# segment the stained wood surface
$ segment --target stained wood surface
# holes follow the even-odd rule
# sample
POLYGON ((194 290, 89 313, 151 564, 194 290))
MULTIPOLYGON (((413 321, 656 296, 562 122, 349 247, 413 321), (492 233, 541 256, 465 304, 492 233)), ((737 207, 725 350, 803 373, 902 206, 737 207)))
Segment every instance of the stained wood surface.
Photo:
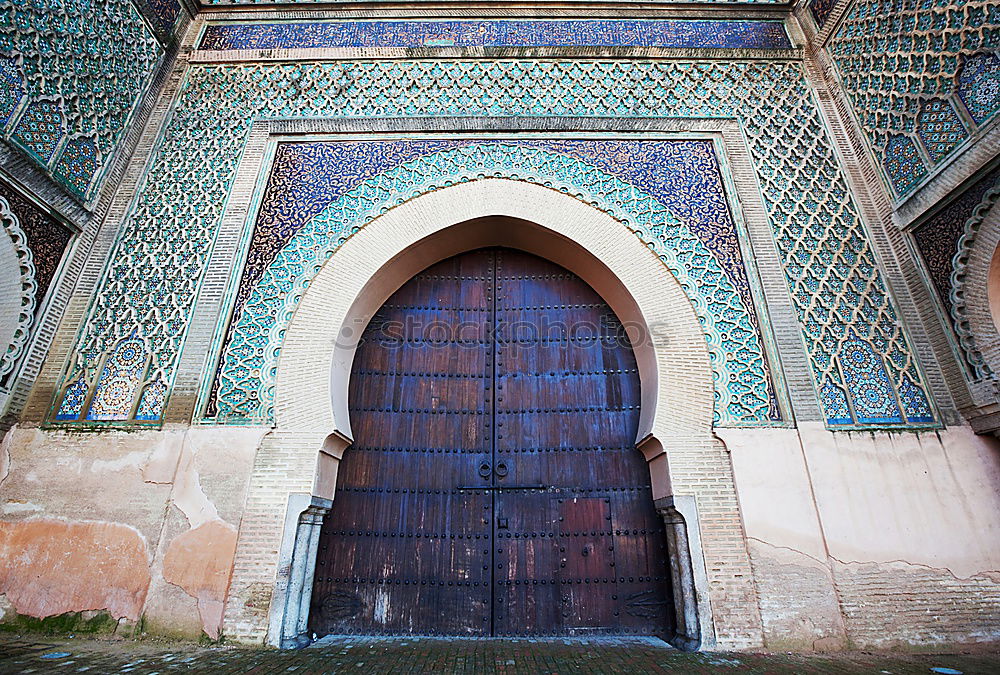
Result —
POLYGON ((334 505, 322 528, 310 618, 311 629, 318 634, 565 635, 580 634, 662 634, 668 631, 670 595, 663 528, 653 507, 647 465, 634 445, 639 413, 639 381, 634 355, 616 317, 600 297, 578 277, 544 259, 508 249, 483 249, 440 262, 410 280, 389 299, 369 325, 356 354, 350 386, 350 411, 355 441, 341 463, 334 505))

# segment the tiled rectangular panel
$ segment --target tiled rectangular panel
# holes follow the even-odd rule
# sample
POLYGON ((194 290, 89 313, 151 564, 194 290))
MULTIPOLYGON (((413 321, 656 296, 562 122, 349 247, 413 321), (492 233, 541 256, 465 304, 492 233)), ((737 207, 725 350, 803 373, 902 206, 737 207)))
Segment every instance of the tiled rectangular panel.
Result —
POLYGON ((483 20, 479 21, 351 21, 248 23, 228 23, 208 25, 199 44, 199 49, 216 50, 315 48, 406 48, 451 46, 460 47, 610 47, 614 46, 680 48, 731 48, 788 49, 792 46, 782 22, 773 20, 737 21, 703 20, 483 20))

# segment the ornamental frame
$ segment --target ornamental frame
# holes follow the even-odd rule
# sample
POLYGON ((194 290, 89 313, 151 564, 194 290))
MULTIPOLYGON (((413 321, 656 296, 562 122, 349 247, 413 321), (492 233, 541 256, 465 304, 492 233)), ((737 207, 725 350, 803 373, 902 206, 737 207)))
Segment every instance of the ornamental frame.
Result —
POLYGON ((951 295, 952 305, 950 313, 956 337, 971 370, 970 377, 975 384, 985 380, 996 381, 999 363, 995 325, 982 319, 988 315, 992 320, 987 295, 988 285, 991 263, 1000 241, 996 204, 1000 198, 1000 184, 996 184, 986 191, 981 201, 973 210, 966 222, 953 259, 952 286, 951 295))
POLYGON ((38 298, 33 257, 27 242, 27 238, 18 218, 13 212, 7 200, 0 196, 0 236, 8 237, 19 264, 19 277, 22 303, 18 311, 17 322, 12 335, 11 343, 5 346, 6 352, 0 356, 0 381, 7 377, 16 367, 26 350, 36 318, 36 311, 43 298, 38 298))
MULTIPOLYGON (((848 313, 871 316, 864 328, 894 370, 895 385, 917 391, 903 417, 873 426, 834 420, 835 429, 939 429, 940 417, 880 259, 884 253, 868 233, 858 201, 837 158, 838 153, 800 52, 779 55, 716 53, 693 49, 682 55, 651 57, 637 50, 606 56, 580 54, 578 59, 536 58, 527 55, 484 60, 481 54, 412 55, 412 60, 357 59, 289 50, 255 62, 194 53, 176 88, 170 86, 171 108, 129 213, 121 223, 117 247, 165 246, 167 240, 138 241, 136 227, 155 219, 149 208, 168 198, 157 191, 177 192, 196 174, 204 190, 179 203, 184 212, 172 216, 174 233, 197 227, 204 229, 203 244, 192 249, 197 273, 174 279, 178 331, 168 334, 152 323, 158 353, 156 366, 167 384, 176 386, 178 363, 189 359, 180 349, 190 333, 190 316, 235 173, 252 122, 278 112, 310 118, 387 118, 403 115, 439 120, 453 116, 540 118, 548 114, 592 123, 606 118, 737 119, 750 149, 753 169, 762 183, 770 224, 786 269, 785 277, 800 319, 798 329, 807 346, 810 370, 824 388, 828 419, 847 405, 829 398, 830 380, 844 319, 827 320, 838 293, 848 292, 845 302, 865 301, 848 313), (174 165, 165 159, 189 133, 204 134, 203 124, 223 125, 242 140, 225 148, 190 146, 174 165), (812 259, 837 259, 846 246, 848 256, 837 269, 814 266, 812 259), (784 105, 772 106, 765 87, 781 88, 784 105), (794 145, 808 162, 791 162, 782 148, 794 145), (808 237, 794 245, 787 237, 805 226, 808 237), (802 263, 820 275, 804 281, 800 276, 802 263), (567 97, 566 86, 574 84, 582 94, 567 97), (218 95, 233 97, 228 103, 215 99, 218 95), (820 295, 809 296, 808 285, 820 295)), ((93 359, 115 336, 94 327, 102 324, 97 312, 125 302, 137 312, 152 299, 144 289, 121 293, 121 282, 111 281, 125 270, 109 262, 103 286, 95 295, 87 323, 80 326, 79 349, 93 359)), ((110 426, 143 424, 117 417, 110 426)), ((189 415, 168 414, 169 421, 190 421, 189 415)))
MULTIPOLYGON (((531 119, 461 118, 444 119, 433 132, 420 120, 403 118, 364 121, 272 119, 255 123, 222 220, 228 233, 222 237, 228 241, 237 226, 241 231, 232 258, 216 253, 215 260, 218 274, 223 276, 222 261, 231 265, 226 289, 236 289, 242 276, 261 201, 271 174, 275 149, 280 143, 375 140, 434 140, 467 139, 488 141, 543 140, 612 140, 655 141, 710 140, 714 148, 727 205, 735 227, 753 301, 752 311, 757 313, 763 350, 767 361, 781 421, 720 421, 715 426, 748 427, 753 426, 792 427, 798 417, 819 406, 814 391, 811 400, 800 393, 793 407, 782 362, 792 360, 797 370, 807 367, 801 344, 786 340, 778 349, 772 314, 782 315, 781 325, 794 327, 794 313, 781 274, 768 274, 766 283, 761 277, 762 259, 768 271, 776 270, 778 262, 757 180, 749 163, 748 151, 738 123, 728 120, 634 118, 623 120, 602 120, 590 126, 611 131, 581 130, 579 122, 558 118, 531 119)), ((221 365, 223 347, 235 303, 235 294, 223 292, 216 323, 206 354, 193 411, 194 423, 204 425, 269 424, 258 419, 218 421, 205 415, 217 370, 221 365)), ((216 288, 202 294, 215 298, 216 288)), ((211 270, 207 276, 218 278, 211 270)))

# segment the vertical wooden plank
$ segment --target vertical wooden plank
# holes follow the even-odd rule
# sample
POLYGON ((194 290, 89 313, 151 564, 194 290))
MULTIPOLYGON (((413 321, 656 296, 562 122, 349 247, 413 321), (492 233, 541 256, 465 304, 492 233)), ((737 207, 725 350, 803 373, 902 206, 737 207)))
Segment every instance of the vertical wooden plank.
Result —
POLYGON ((342 463, 334 506, 323 528, 310 623, 314 632, 551 635, 590 633, 660 634, 669 628, 669 591, 663 530, 652 504, 648 470, 634 443, 638 420, 639 382, 634 356, 616 318, 600 297, 574 274, 536 257, 503 248, 466 253, 424 270, 389 299, 367 330, 353 367, 350 396, 355 442, 342 463))

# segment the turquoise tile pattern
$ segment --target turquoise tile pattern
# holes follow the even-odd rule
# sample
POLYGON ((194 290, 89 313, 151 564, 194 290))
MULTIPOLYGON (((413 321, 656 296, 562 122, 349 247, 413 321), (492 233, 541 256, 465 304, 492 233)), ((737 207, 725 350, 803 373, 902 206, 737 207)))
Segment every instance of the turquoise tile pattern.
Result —
POLYGON ((83 202, 93 198, 100 186, 103 172, 115 156, 127 126, 150 82, 164 51, 131 0, 104 0, 96 3, 85 0, 0 0, 0 138, 27 152, 37 165, 83 202))
POLYGON ((978 129, 964 130, 958 109, 963 107, 977 126, 982 126, 1000 110, 1000 13, 994 0, 860 0, 852 6, 827 47, 877 161, 883 167, 887 184, 900 199, 911 193, 941 163, 959 149, 978 129), (922 154, 914 147, 925 142, 927 151, 922 154))
MULTIPOLYGON (((737 62, 537 60, 402 60, 198 65, 190 69, 128 219, 123 223, 108 271, 94 300, 74 360, 64 379, 66 387, 95 386, 99 363, 134 332, 151 358, 142 382, 169 389, 223 209, 252 121, 262 117, 304 118, 475 117, 692 117, 737 119, 743 127, 818 391, 826 381, 849 397, 855 393, 841 372, 848 340, 863 339, 883 362, 892 390, 915 385, 921 396, 900 397, 900 416, 881 423, 897 427, 929 423, 926 388, 800 64, 785 61, 737 62)), ((399 197, 376 190, 365 197, 366 208, 386 206, 399 197)), ((78 421, 86 414, 58 396, 55 408, 78 421)), ((108 418, 136 423, 124 405, 108 418)), ((855 405, 850 426, 866 426, 855 405)), ((823 408, 828 421, 843 413, 838 407, 823 408)), ((163 410, 150 407, 147 416, 159 418, 163 410)), ((623 222, 636 217, 625 210, 618 212, 623 222)))
POLYGON ((475 180, 480 175, 532 182, 566 192, 621 219, 630 219, 620 233, 627 237, 630 229, 653 249, 686 289, 704 327, 715 373, 716 422, 750 424, 782 421, 736 228, 729 209, 713 144, 709 141, 562 140, 552 141, 440 141, 367 141, 344 143, 292 143, 279 146, 237 294, 233 315, 208 412, 220 422, 271 421, 275 376, 282 335, 305 287, 312 281, 314 270, 333 253, 347 234, 389 206, 379 195, 405 195, 400 202, 444 184, 475 180))

